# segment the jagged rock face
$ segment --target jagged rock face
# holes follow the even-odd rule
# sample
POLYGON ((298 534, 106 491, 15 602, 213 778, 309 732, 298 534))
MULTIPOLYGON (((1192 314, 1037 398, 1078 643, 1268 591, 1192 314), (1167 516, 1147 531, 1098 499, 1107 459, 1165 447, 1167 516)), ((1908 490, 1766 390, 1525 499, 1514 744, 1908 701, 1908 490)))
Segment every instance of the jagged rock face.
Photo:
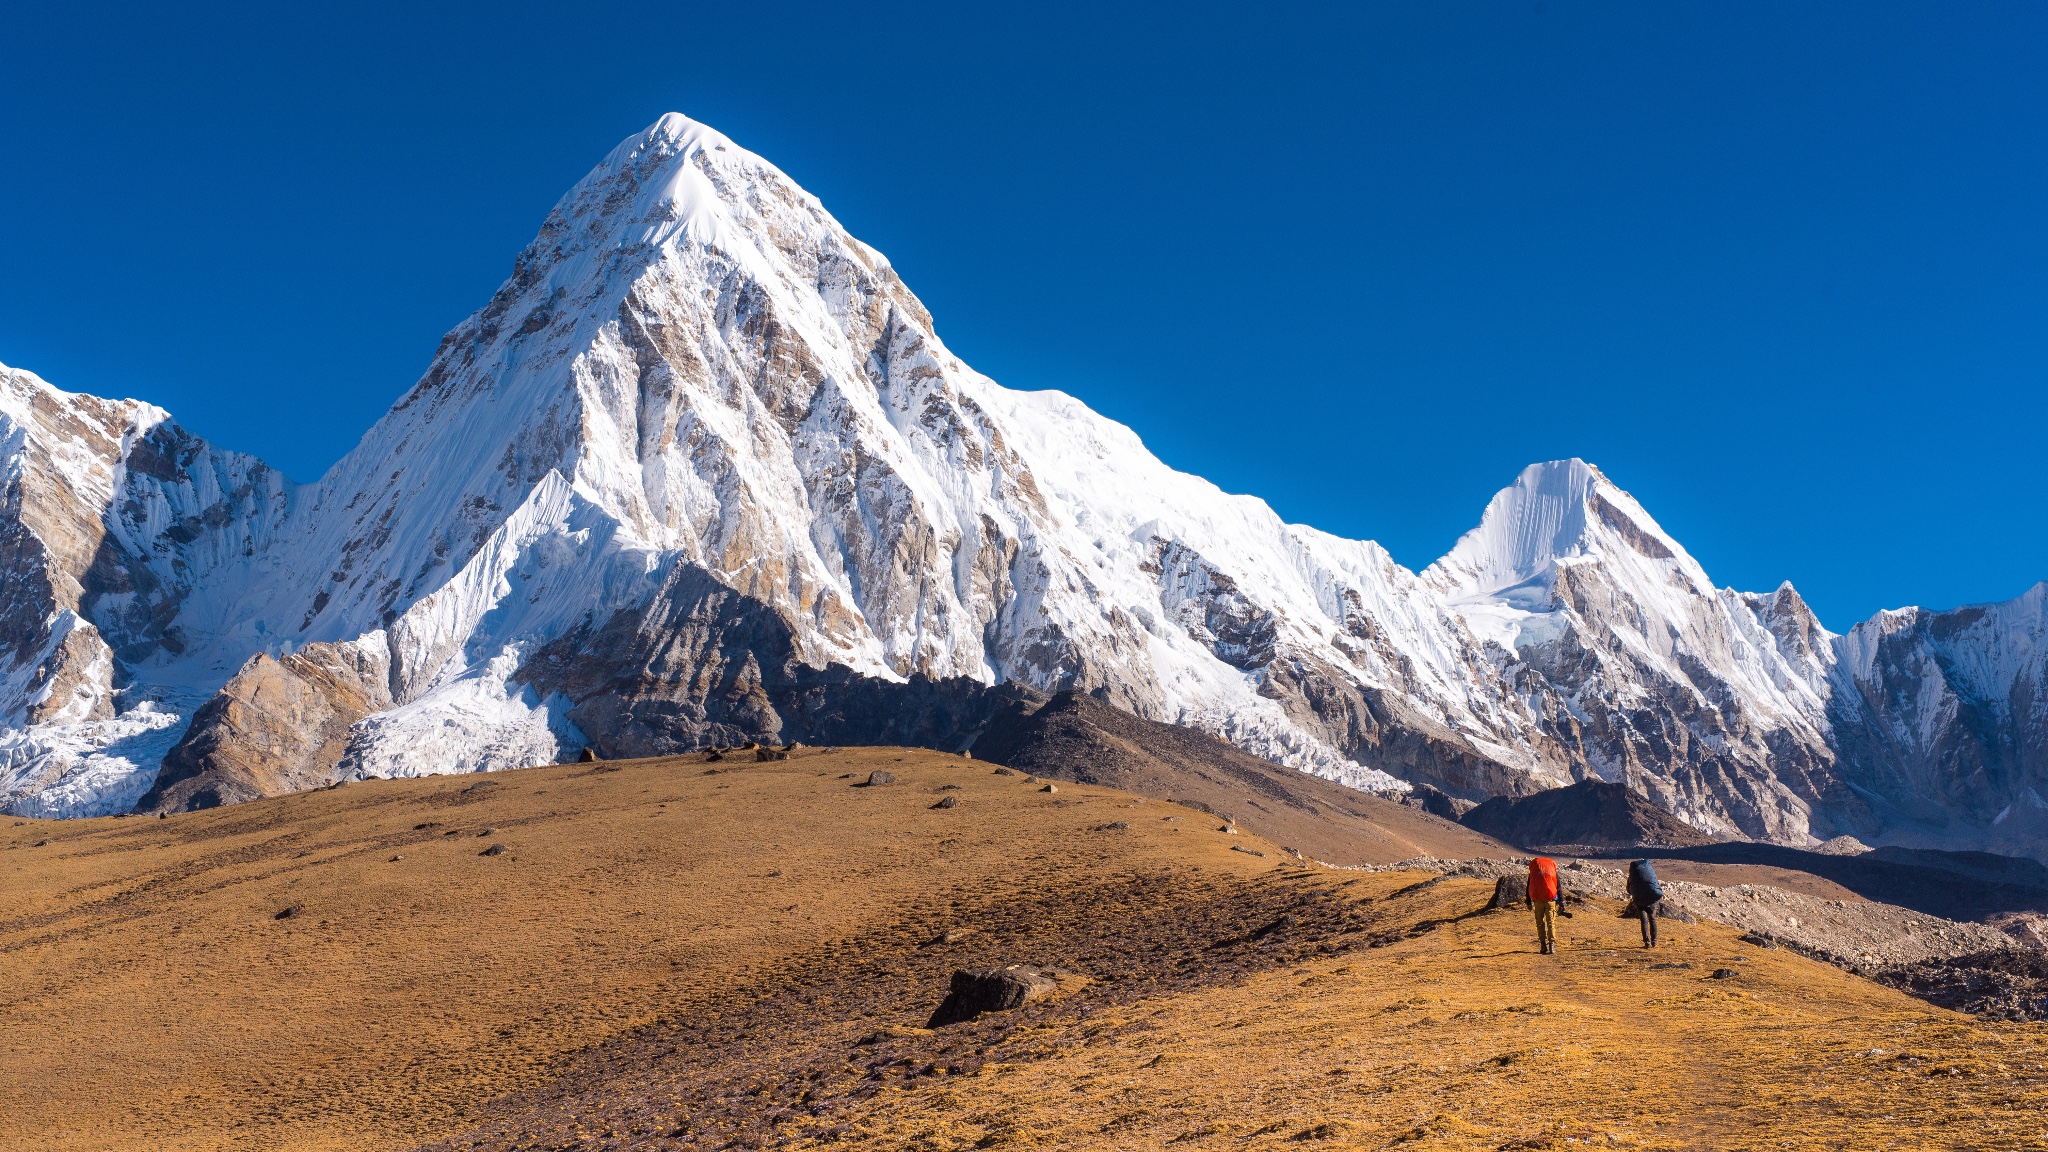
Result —
POLYGON ((1814 807, 1841 800, 1824 719, 1825 699, 1809 654, 1784 645, 1744 597, 1714 587, 1698 564, 1627 495, 1589 465, 1570 461, 1532 467, 1492 501, 1480 525, 1421 577, 1444 596, 1486 646, 1502 655, 1501 676, 1522 708, 1502 713, 1502 733, 1574 766, 1574 774, 1625 783, 1714 834, 1797 841, 1810 833, 1814 807))
POLYGON ((578 629, 537 650, 514 678, 550 698, 558 695, 572 702, 566 714, 604 759, 660 755, 706 747, 734 747, 744 743, 909 744, 956 750, 970 746, 997 710, 1032 693, 1014 686, 992 687, 962 676, 937 681, 917 674, 900 683, 859 675, 841 664, 819 669, 802 663, 796 638, 776 614, 693 565, 677 564, 649 606, 617 613, 599 629, 578 629))
POLYGON ((1918 846, 1977 844, 1998 851, 2039 854, 2048 838, 2048 610, 2048 582, 2011 601, 1941 612, 1909 609, 1881 614, 1837 638, 1829 712, 1847 780, 1876 799, 1866 818, 1865 835, 1918 846))
MULTIPOLYGON (((1579 460, 1534 466, 1500 495, 1454 552, 1418 575, 1377 547, 1282 522, 1266 505, 1165 467, 1134 436, 1064 394, 1007 391, 960 363, 892 267, 773 166, 704 126, 671 114, 621 145, 559 202, 490 303, 448 335, 421 381, 318 483, 295 488, 257 461, 207 447, 146 405, 75 396, 9 372, 0 539, 0 802, 38 813, 108 811, 140 797, 202 699, 223 692, 189 730, 152 804, 344 777, 519 767, 595 748, 614 756, 762 739, 887 739, 961 748, 1007 693, 1083 692, 1145 718, 1198 728, 1261 756, 1367 788, 1414 779, 1470 801, 1598 779, 1625 783, 1706 832, 1794 841, 1883 825, 1895 807, 1973 797, 1951 836, 1978 835, 1998 811, 1969 784, 1973 753, 1922 753, 1911 771, 1873 768, 1897 741, 1848 732, 1837 644, 1788 587, 1769 597, 1721 591, 1627 494, 1579 460), (382 662, 378 685, 306 665, 346 648, 382 662)), ((1986 721, 2011 745, 1984 780, 2033 779, 2038 689, 2006 687, 1986 721)), ((1884 690, 1853 715, 1889 734, 1906 697, 1884 690)), ((2017 633, 1967 630, 1950 647, 2007 654, 2017 633)))
POLYGON ((181 732, 184 716, 167 702, 190 706, 189 691, 137 682, 137 676, 181 658, 187 666, 219 666, 239 656, 214 650, 205 629, 197 633, 204 651, 188 652, 183 620, 215 618, 233 596, 290 500, 287 482, 252 457, 216 451, 170 422, 167 414, 151 405, 64 393, 29 373, 0 366, 0 458, 5 464, 0 493, 0 722, 0 802, 33 815, 70 815, 124 809, 150 784, 148 773, 181 732))
POLYGON ((393 705, 388 689, 389 661, 380 634, 365 643, 314 644, 276 660, 265 653, 252 657, 194 717, 188 733, 166 757, 152 787, 136 806, 142 812, 193 810, 307 789, 331 782, 345 752, 353 723, 393 705))

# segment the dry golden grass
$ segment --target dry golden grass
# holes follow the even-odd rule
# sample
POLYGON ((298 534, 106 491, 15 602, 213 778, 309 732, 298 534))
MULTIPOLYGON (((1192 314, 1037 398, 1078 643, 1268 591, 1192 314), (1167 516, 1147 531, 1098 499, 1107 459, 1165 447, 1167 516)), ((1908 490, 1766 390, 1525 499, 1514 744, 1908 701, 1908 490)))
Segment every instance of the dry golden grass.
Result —
POLYGON ((0 826, 0 1149, 398 1149, 468 1133, 492 1147, 546 1134, 554 1147, 687 1146, 703 1136, 668 1136, 687 1113, 631 1113, 633 1091, 664 1073, 652 1042, 681 1020, 739 1019, 766 989, 865 989, 855 1011, 822 994, 787 997, 762 1051, 843 1065, 847 1091, 814 1094, 814 1114, 763 1119, 755 1137, 848 1146, 1333 1147, 1471 1148, 1596 1146, 1694 1148, 2044 1147, 2048 1041, 2041 1026, 1980 1025, 1793 955, 1748 948, 1722 927, 1672 928, 1666 949, 1635 950, 1632 923, 1582 912, 1558 957, 1535 955, 1522 913, 1469 914, 1488 893, 1478 882, 1290 868, 1273 846, 1221 834, 1198 813, 1087 786, 1047 794, 978 763, 926 752, 865 749, 709 769, 696 758, 367 784, 177 817, 0 826), (1372 930, 1298 942, 1301 959, 1260 969, 1254 944, 1237 975, 1177 977, 1141 994, 1109 972, 1071 999, 997 1023, 918 1034, 955 958, 911 938, 1022 901, 1118 891, 1149 876, 1200 887, 1201 900, 1323 899, 1355 909, 1372 930), (842 775, 894 770, 900 784, 865 790, 842 775), (904 1034, 879 1046, 854 1043, 884 1024, 904 1034), (971 1048, 980 1056, 943 1063, 919 1054, 971 1048), (948 784, 958 808, 929 809, 948 784))

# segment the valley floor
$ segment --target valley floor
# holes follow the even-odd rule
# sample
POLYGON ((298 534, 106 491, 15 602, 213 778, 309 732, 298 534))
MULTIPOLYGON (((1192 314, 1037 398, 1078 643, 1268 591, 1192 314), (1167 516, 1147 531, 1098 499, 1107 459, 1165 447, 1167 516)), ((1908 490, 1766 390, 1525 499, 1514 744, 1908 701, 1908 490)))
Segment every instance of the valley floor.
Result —
POLYGON ((1560 955, 1536 955, 1526 911, 1479 912, 1492 888, 1480 879, 1319 868, 1199 811, 1095 786, 1033 783, 970 760, 902 749, 851 749, 762 763, 685 758, 373 783, 170 817, 0 825, 0 1149, 710 1148, 723 1146, 1225 1148, 2048 1148, 2048 1026, 1974 1022, 1784 950, 1758 950, 1725 926, 1666 924, 1666 947, 1641 951, 1632 925, 1595 906, 1566 921, 1560 955), (1005 962, 1051 964, 1087 976, 1056 1000, 928 1032, 922 1028, 955 968, 1005 962), (897 783, 854 787, 877 768, 897 783))

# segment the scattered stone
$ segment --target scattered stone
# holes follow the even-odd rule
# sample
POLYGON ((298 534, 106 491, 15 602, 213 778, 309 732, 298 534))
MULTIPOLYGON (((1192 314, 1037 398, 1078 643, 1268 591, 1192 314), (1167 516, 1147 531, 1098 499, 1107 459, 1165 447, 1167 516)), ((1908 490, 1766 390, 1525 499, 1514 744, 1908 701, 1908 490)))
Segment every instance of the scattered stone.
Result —
POLYGON ((425 822, 414 825, 413 830, 417 831, 424 830, 439 826, 438 822, 425 822))
POLYGON ((865 787, 873 787, 891 784, 895 782, 895 778, 891 772, 883 770, 873 770, 863 783, 856 786, 865 787))
POLYGON ((788 752, 763 746, 757 749, 755 759, 760 762, 786 761, 789 757, 788 752))
POLYGON ((933 810, 954 809, 957 805, 957 798, 950 795, 942 797, 937 803, 930 806, 933 810))
POLYGON ((929 1028, 917 1028, 889 1025, 869 1034, 856 1042, 858 1046, 870 1046, 898 1039, 907 1039, 930 1036, 933 1031, 929 1028))
POLYGON ((36 842, 32 847, 41 847, 49 845, 51 841, 47 839, 43 839, 36 842))
POLYGON ((1724 968, 1718 968, 1711 974, 1710 978, 1716 980, 1722 980, 1735 978, 1739 975, 1735 970, 1723 967, 1724 968))
POLYGON ((994 775, 1007 776, 1015 776, 1016 774, 1013 770, 1006 767, 999 767, 994 770, 994 775))
POLYGON ((1032 965, 1010 965, 1000 968, 956 971, 952 976, 949 994, 933 1014, 926 1027, 933 1028, 971 1020, 989 1012, 1012 1010, 1048 997, 1058 991, 1058 980, 1050 973, 1032 965))
POLYGON ((484 780, 475 783, 461 790, 463 793, 473 793, 498 787, 498 782, 491 780, 484 780))
POLYGON ((1781 947, 1773 937, 1760 932, 1752 931, 1745 934, 1740 938, 1743 942, 1766 949, 1776 949, 1781 947))
POLYGON ((169 811, 160 811, 158 815, 159 820, 168 819, 169 815, 169 811))
POLYGON ((1117 821, 1097 826, 1096 831, 1116 831, 1128 829, 1128 824, 1122 821, 1117 821))
POLYGON ((799 742, 792 741, 783 746, 782 751, 787 752, 794 752, 802 750, 805 747, 799 742))
POLYGON ((759 749, 760 745, 754 741, 749 741, 740 746, 739 750, 746 751, 759 749))
POLYGON ((1691 969, 1692 965, 1688 962, 1666 962, 1649 965, 1652 970, 1691 969))
POLYGON ((971 751, 963 749, 957 754, 964 759, 972 759, 971 751))
POLYGON ((500 843, 495 843, 478 854, 487 857, 494 857, 503 854, 507 849, 500 843))
POLYGON ((390 858, 388 862, 398 862, 404 859, 404 855, 395 855, 390 858))
POLYGON ((596 763, 599 759, 593 748, 586 746, 580 752, 577 759, 577 763, 596 763))
POLYGON ((1264 858, 1266 853, 1240 845, 1232 845, 1230 850, 1242 853, 1264 858))
POLYGON ((1687 925, 1698 924, 1698 917, 1683 906, 1667 899, 1659 902, 1656 913, 1658 920, 1668 920, 1687 925))
POLYGON ((444 833, 445 837, 461 836, 461 831, 458 829, 451 829, 444 833))
POLYGON ((478 832, 476 836, 485 837, 494 834, 496 830, 495 827, 486 827, 478 832))
POLYGON ((1055 784, 1047 783, 1038 790, 1044 793, 1057 793, 1059 790, 1055 784))
POLYGON ((723 754, 720 750, 713 749, 706 754, 703 762, 708 763, 716 763, 721 762, 724 758, 723 754))
POLYGON ((273 916, 274 920, 283 920, 295 917, 302 911, 302 905, 295 903, 284 907, 273 916))

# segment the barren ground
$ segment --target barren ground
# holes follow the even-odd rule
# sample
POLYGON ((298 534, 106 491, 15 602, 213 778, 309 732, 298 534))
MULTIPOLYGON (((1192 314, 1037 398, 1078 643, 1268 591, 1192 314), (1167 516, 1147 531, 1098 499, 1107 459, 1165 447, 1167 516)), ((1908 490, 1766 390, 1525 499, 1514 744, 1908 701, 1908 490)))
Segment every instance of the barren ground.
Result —
POLYGON ((980 763, 916 750, 856 749, 763 764, 677 759, 366 784, 180 816, 0 826, 0 1149, 671 1147, 724 1146, 1230 1148, 2048 1148, 2048 1026, 1977 1023, 1795 954, 1742 945, 1734 928, 1669 924, 1662 950, 1634 948, 1635 926, 1590 908, 1566 923, 1563 953, 1537 956, 1524 912, 1475 913, 1492 889, 1482 880, 1305 867, 1255 835, 1228 836, 1203 812, 1069 783, 1053 794, 980 763), (1092 978, 1059 1000, 923 1033, 953 967, 1001 961, 1060 965, 1092 978), (851 787, 875 767, 895 772, 896 785, 851 787))

